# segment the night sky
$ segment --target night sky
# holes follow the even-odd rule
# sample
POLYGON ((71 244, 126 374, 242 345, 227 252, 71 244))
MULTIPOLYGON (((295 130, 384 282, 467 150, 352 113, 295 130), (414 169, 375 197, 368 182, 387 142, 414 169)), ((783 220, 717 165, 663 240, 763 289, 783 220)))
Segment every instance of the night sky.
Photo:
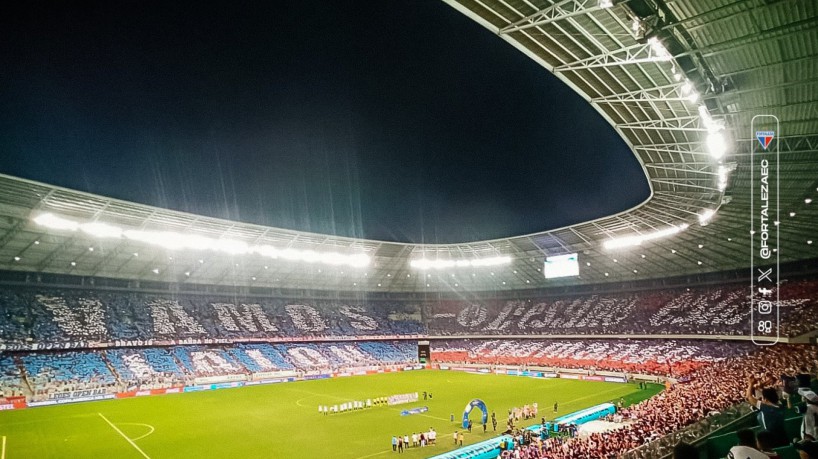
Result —
POLYGON ((610 126, 572 90, 503 40, 439 0, 331 1, 296 0, 288 2, 126 2, 5 2, 0 11, 0 172, 126 200, 199 214, 314 232, 406 242, 461 242, 531 233, 600 217, 632 207, 647 198, 649 191, 639 164, 610 126))

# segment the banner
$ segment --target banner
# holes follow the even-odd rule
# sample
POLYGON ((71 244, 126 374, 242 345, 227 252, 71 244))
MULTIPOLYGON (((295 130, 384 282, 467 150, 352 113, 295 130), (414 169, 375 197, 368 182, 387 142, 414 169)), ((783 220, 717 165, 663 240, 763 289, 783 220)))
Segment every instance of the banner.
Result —
POLYGON ((297 372, 289 370, 284 371, 277 371, 261 372, 255 373, 251 375, 251 380, 258 380, 269 379, 284 378, 293 377, 297 376, 297 372))
POLYGON ((92 389, 69 391, 57 393, 49 394, 47 399, 56 401, 65 400, 72 400, 84 398, 89 397, 94 397, 102 395, 107 394, 107 389, 103 388, 95 388, 97 389, 92 389))
POLYGON ((400 414, 401 416, 405 416, 417 414, 424 413, 428 411, 428 407, 424 406, 407 410, 402 410, 400 414))
POLYGON ((406 404, 407 403, 417 402, 419 399, 418 393, 412 393, 393 395, 387 398, 388 405, 406 404))
POLYGON ((0 411, 26 408, 26 397, 6 397, 4 398, 0 398, 0 411))
MULTIPOLYGON (((28 406, 32 407, 59 404, 79 402, 89 401, 110 399, 114 399, 116 397, 112 394, 99 394, 101 395, 84 396, 73 398, 65 398, 51 399, 43 401, 35 402, 29 402, 28 406)), ((63 395, 61 394, 53 394, 56 395, 63 395)), ((82 391, 75 391, 78 392, 84 392, 82 391)))
POLYGON ((246 375, 240 374, 236 374, 232 375, 225 375, 205 377, 199 377, 194 379, 194 384, 199 385, 203 385, 217 383, 237 381, 244 381, 247 379, 246 375))

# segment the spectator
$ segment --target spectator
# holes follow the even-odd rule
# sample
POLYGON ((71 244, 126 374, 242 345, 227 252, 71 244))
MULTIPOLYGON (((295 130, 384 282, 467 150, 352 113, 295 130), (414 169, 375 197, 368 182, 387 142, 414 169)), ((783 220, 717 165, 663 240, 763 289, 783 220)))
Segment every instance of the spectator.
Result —
POLYGON ((780 457, 777 453, 773 451, 773 447, 775 438, 773 434, 766 430, 761 430, 756 437, 757 445, 757 449, 761 451, 767 455, 771 459, 780 459, 780 457))
POLYGON ((800 391, 805 403, 803 407, 799 407, 799 413, 803 413, 803 417, 801 431, 802 440, 811 441, 818 440, 818 394, 808 389, 800 391))
POLYGON ((801 459, 818 459, 818 442, 814 441, 808 442, 798 442, 794 444, 795 449, 798 451, 801 459))
POLYGON ((700 456, 698 450, 692 445, 682 442, 681 442, 675 446, 673 450, 673 459, 699 459, 700 456))
POLYGON ((761 390, 761 399, 756 398, 755 393, 757 388, 756 383, 756 379, 751 376, 749 376, 746 397, 748 403, 759 411, 758 416, 758 423, 762 428, 771 432, 775 439, 774 446, 784 446, 787 442, 784 421, 784 411, 780 405, 777 391, 771 387, 766 387, 761 390))
POLYGON ((743 429, 736 432, 739 441, 738 445, 731 448, 728 454, 728 459, 769 459, 768 455, 756 448, 757 444, 756 437, 753 431, 749 429, 743 429))

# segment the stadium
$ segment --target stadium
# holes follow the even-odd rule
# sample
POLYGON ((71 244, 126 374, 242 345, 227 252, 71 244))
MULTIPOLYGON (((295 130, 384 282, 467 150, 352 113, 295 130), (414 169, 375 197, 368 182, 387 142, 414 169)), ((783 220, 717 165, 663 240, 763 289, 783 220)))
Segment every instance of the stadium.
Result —
POLYGON ((404 455, 411 458, 738 458, 754 447, 787 458, 815 458, 818 355, 818 140, 818 3, 813 1, 715 0, 444 0, 454 11, 517 50, 577 93, 623 140, 639 164, 650 189, 650 197, 629 210, 578 224, 505 238, 452 243, 405 243, 330 235, 217 218, 123 200, 5 174, 0 179, 0 458, 214 458, 325 457, 359 459, 404 455))

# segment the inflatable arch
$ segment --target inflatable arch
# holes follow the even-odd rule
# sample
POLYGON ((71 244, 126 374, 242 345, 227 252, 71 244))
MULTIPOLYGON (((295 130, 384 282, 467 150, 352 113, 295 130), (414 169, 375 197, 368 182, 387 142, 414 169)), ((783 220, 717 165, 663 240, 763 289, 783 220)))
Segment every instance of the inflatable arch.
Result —
POLYGON ((463 415, 462 424, 463 429, 468 427, 469 416, 471 412, 475 407, 480 409, 482 411, 482 415, 481 424, 487 424, 488 420, 488 412, 485 404, 482 400, 478 399, 474 399, 466 405, 463 415))

